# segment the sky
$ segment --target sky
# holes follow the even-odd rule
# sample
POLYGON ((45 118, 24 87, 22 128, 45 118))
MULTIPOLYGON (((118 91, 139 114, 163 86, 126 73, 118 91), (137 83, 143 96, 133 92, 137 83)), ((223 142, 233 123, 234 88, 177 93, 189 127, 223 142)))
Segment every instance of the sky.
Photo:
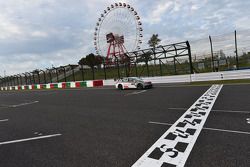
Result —
POLYGON ((83 57, 95 51, 93 43, 94 31, 97 20, 105 8, 116 2, 124 2, 132 5, 139 15, 143 26, 143 41, 142 48, 147 48, 147 42, 153 34, 158 34, 162 45, 186 40, 193 41, 206 38, 210 35, 214 36, 239 30, 245 31, 250 29, 250 20, 248 16, 250 15, 250 1, 246 0, 153 0, 125 0, 121 1, 101 0, 6 0, 8 1, 0 0, 0 76, 17 74, 36 69, 42 69, 70 64, 76 64, 83 57))

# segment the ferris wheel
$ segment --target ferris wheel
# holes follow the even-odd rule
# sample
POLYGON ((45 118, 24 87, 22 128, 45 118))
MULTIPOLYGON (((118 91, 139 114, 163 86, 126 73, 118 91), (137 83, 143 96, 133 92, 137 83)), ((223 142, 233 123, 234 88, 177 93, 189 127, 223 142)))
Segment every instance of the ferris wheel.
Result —
POLYGON ((94 42, 96 54, 101 56, 106 57, 106 62, 110 63, 111 62, 120 61, 125 59, 128 57, 127 52, 131 52, 140 49, 140 44, 142 44, 142 36, 143 38, 142 31, 143 33, 142 24, 140 18, 138 14, 133 7, 128 4, 124 3, 115 3, 107 7, 100 16, 101 16, 96 24, 94 35, 94 42))

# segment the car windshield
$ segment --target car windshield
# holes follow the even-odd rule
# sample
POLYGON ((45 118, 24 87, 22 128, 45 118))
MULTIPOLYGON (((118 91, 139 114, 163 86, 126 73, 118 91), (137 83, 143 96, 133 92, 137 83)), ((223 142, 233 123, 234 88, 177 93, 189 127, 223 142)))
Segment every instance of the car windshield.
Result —
POLYGON ((120 80, 123 82, 128 82, 128 78, 124 78, 120 80))
POLYGON ((144 81, 142 79, 137 77, 132 77, 134 78, 130 78, 136 81, 144 81))

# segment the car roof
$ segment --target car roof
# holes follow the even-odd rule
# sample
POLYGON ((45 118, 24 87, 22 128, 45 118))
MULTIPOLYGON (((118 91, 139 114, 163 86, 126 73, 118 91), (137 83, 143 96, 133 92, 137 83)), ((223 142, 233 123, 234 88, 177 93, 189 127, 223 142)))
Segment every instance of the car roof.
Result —
POLYGON ((141 79, 138 77, 122 77, 124 78, 119 78, 122 79, 141 79))

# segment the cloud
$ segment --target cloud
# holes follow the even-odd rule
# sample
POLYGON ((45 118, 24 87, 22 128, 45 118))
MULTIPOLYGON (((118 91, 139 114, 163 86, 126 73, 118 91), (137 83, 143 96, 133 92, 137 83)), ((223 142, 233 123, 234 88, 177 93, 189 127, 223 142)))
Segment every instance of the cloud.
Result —
POLYGON ((8 19, 2 15, 0 14, 0 40, 5 40, 5 39, 21 35, 22 33, 22 32, 21 28, 17 25, 13 23, 8 19))
POLYGON ((235 24, 237 29, 249 29, 250 25, 250 20, 248 16, 243 16, 238 19, 234 21, 234 25, 235 24))
POLYGON ((33 31, 32 33, 31 31, 31 36, 34 37, 39 37, 43 38, 48 37, 48 33, 40 31, 33 31))
POLYGON ((174 2, 172 1, 161 1, 157 3, 154 8, 151 9, 152 12, 149 12, 147 17, 142 20, 146 23, 152 24, 156 24, 162 21, 162 17, 163 17, 165 12, 170 9, 173 8, 174 4, 174 2))
MULTIPOLYGON (((6 1, 0 1, 0 8, 1 12, 0 17, 0 75, 3 75, 3 70, 7 70, 8 74, 19 73, 26 71, 30 71, 36 68, 44 68, 49 67, 53 64, 54 66, 72 63, 77 63, 80 58, 94 51, 93 40, 93 34, 95 25, 100 15, 106 7, 115 2, 112 0, 48 0, 10 0, 6 1)), ((148 47, 147 42, 153 33, 158 33, 162 40, 161 44, 173 43, 174 42, 204 38, 206 43, 208 35, 222 34, 226 32, 231 32, 235 30, 249 29, 250 25, 250 19, 246 16, 250 15, 249 7, 250 1, 242 0, 237 1, 233 0, 206 0, 202 1, 198 0, 157 0, 153 1, 147 0, 142 1, 136 0, 122 0, 122 2, 129 3, 136 9, 142 20, 144 32, 144 40, 143 48, 148 47)), ((200 46, 206 46, 205 44, 200 46)))

